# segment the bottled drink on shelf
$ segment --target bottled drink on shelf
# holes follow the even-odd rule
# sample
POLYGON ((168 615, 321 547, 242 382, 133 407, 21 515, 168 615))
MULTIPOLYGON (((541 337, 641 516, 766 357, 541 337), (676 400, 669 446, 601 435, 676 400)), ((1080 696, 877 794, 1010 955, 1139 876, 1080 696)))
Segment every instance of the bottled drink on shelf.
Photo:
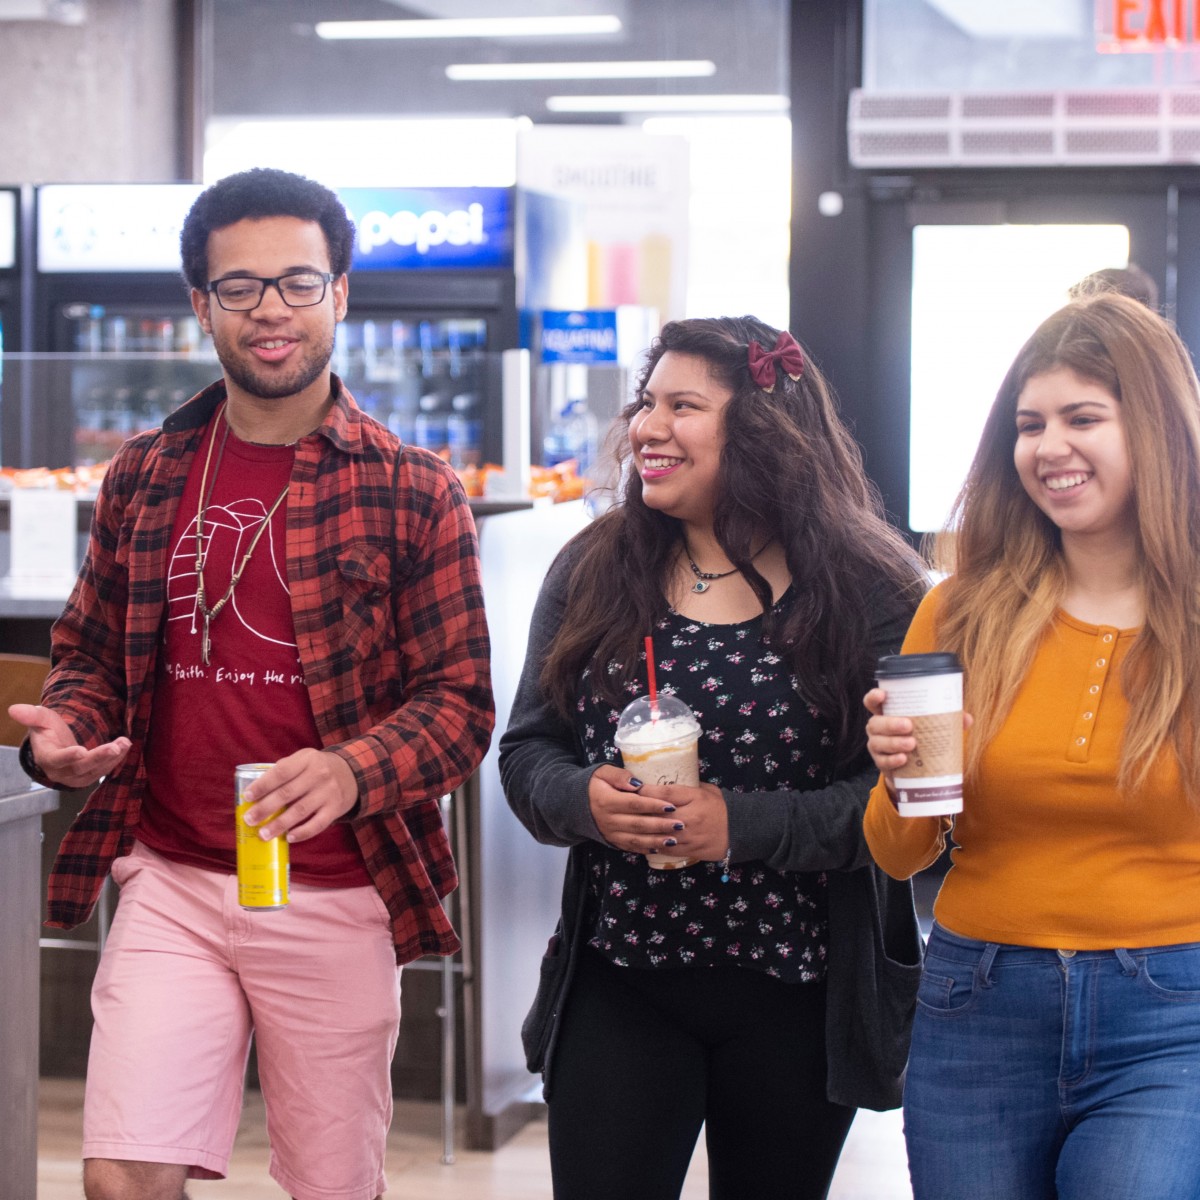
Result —
POLYGON ((412 326, 403 320, 396 319, 391 322, 390 334, 391 340, 391 355, 395 378, 399 379, 408 374, 416 374, 409 360, 415 354, 415 332, 412 326))
POLYGON ((463 370, 463 323, 456 321, 447 321, 446 326, 447 366, 448 374, 452 380, 457 380, 461 377, 463 370))
POLYGON ((80 466, 92 466, 106 460, 111 456, 111 447, 105 433, 107 403, 104 388, 94 385, 77 401, 75 415, 75 461, 80 466))
POLYGON ((167 353, 173 351, 175 340, 175 332, 174 321, 170 318, 160 318, 152 323, 152 336, 151 343, 147 348, 159 353, 167 353))
POLYGON ((388 428, 394 434, 405 444, 417 444, 415 425, 415 413, 403 403, 398 397, 390 413, 388 414, 386 422, 388 428))
POLYGON ((195 353, 200 350, 203 338, 198 322, 194 317, 186 317, 175 322, 175 334, 174 349, 181 352, 190 353, 195 353))
POLYGON ((362 338, 362 327, 358 322, 344 321, 336 326, 332 364, 334 372, 347 381, 353 390, 353 384, 362 378, 363 343, 362 338))
POLYGON ((115 449, 125 440, 137 431, 137 414, 135 410, 133 388, 126 386, 120 386, 115 389, 112 395, 111 408, 108 415, 108 425, 115 437, 115 449))
POLYGON ((76 330, 75 345, 76 350, 85 353, 100 353, 103 348, 103 309, 98 306, 91 306, 87 311, 87 315, 79 319, 76 330))
POLYGON ((473 393, 461 393, 453 397, 447 419, 447 438, 450 464, 457 469, 480 465, 482 457, 482 443, 483 423, 477 396, 473 393))
POLYGON ((427 393, 420 398, 414 425, 414 440, 417 445, 442 455, 447 453, 448 432, 447 423, 448 413, 442 405, 441 397, 436 393, 427 393))
POLYGON ((579 475, 585 474, 595 462, 598 451, 598 427, 594 415, 588 411, 585 401, 581 399, 567 400, 562 410, 551 424, 543 440, 543 466, 551 467, 570 459, 577 460, 579 475))
POLYGON ((369 319, 361 321, 361 337, 363 354, 362 365, 363 376, 370 381, 376 381, 379 377, 379 348, 377 344, 377 329, 375 321, 369 319))
POLYGON ((126 318, 118 315, 109 317, 103 321, 102 330, 102 347, 103 351, 122 353, 127 352, 129 348, 128 328, 126 318))
POLYGON ((423 379, 428 382, 432 382, 436 373, 435 357, 434 352, 438 342, 437 331, 433 323, 426 320, 419 323, 418 330, 420 361, 420 372, 423 379))
POLYGON ((137 431, 161 427, 163 421, 169 410, 167 406, 167 399, 164 389, 157 387, 148 387, 142 394, 140 406, 136 418, 137 431))

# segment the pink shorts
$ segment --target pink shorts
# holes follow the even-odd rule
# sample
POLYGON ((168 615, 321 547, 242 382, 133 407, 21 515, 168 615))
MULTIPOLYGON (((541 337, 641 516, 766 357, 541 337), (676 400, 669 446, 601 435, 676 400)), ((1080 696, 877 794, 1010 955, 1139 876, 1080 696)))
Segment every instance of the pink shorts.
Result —
POLYGON ((131 855, 116 860, 112 872, 121 896, 92 990, 94 1024, 85 1094, 83 1157, 188 1165, 191 1178, 224 1178, 238 1125, 250 1039, 253 1032, 271 1147, 270 1174, 295 1200, 371 1200, 385 1190, 384 1159, 392 1108, 390 1067, 398 1031, 400 995, 389 916, 375 887, 326 889, 293 884, 287 909, 254 913, 238 906, 235 877, 175 863, 137 843, 131 855))

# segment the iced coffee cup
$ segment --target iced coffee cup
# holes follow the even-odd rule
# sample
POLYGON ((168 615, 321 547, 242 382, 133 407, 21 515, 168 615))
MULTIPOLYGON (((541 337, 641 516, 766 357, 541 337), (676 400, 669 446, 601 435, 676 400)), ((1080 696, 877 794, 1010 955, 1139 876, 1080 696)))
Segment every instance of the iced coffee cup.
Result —
MULTIPOLYGON (((689 707, 676 697, 661 694, 654 703, 649 696, 640 697, 625 708, 620 716, 614 740, 626 768, 643 783, 657 785, 674 783, 699 786, 698 745, 701 729, 689 707)), ((690 865, 694 860, 669 854, 653 853, 646 856, 653 869, 668 870, 690 865)))
POLYGON ((963 811, 963 764, 962 669, 956 654, 942 652, 888 656, 878 659, 876 678, 885 695, 883 714, 910 718, 917 747, 909 754, 907 763, 893 772, 899 815, 909 817, 953 814, 963 811))

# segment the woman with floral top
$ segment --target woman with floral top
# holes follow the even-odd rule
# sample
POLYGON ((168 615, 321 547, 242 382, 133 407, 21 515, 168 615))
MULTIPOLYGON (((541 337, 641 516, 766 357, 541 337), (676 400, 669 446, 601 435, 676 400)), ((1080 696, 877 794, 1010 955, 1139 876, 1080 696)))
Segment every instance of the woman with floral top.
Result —
POLYGON ((824 1197, 856 1106, 897 1106, 920 950, 910 892, 871 866, 860 826, 872 775, 856 707, 878 656, 895 651, 922 589, 915 556, 887 525, 824 381, 791 335, 748 317, 671 322, 652 346, 625 419, 622 493, 617 503, 568 545, 550 570, 534 615, 525 667, 499 755, 507 798, 537 840, 570 848, 560 926, 543 963, 542 985, 523 1032, 530 1066, 544 1074, 556 1197, 678 1197, 701 1125, 705 1125, 712 1197, 824 1197), (647 688, 646 636, 651 634, 658 689, 686 701, 701 724, 700 786, 644 784, 623 767, 612 738, 621 709, 647 688), (690 861, 677 870, 653 869, 645 856, 666 851, 690 861))

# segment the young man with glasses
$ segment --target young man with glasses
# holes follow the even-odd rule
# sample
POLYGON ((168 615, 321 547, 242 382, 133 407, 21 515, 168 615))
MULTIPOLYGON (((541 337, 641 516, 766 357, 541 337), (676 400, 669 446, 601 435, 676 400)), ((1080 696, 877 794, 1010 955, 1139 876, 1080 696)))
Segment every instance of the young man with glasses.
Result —
POLYGON ((183 267, 195 313, 217 350, 224 377, 118 452, 100 489, 86 562, 53 637, 54 665, 40 705, 10 710, 31 730, 21 755, 34 779, 67 788, 99 784, 63 842, 50 882, 49 923, 68 928, 89 917, 109 868, 122 893, 93 987, 94 1024, 85 1101, 84 1176, 88 1200, 180 1200, 187 1179, 224 1177, 238 1121, 250 1037, 254 1035, 276 1181, 297 1200, 369 1200, 384 1191, 384 1147, 391 1114, 390 1064, 399 1022, 399 965, 427 953, 453 953, 458 943, 439 902, 457 883, 437 801, 478 767, 494 724, 473 518, 454 474, 433 455, 406 446, 360 411, 330 367, 336 323, 345 316, 354 228, 336 195, 311 180, 262 168, 221 180, 198 197, 182 228, 183 267), (281 909, 241 908, 235 873, 234 768, 245 763, 274 763, 246 793, 261 837, 285 836, 291 852, 291 901, 281 909))

